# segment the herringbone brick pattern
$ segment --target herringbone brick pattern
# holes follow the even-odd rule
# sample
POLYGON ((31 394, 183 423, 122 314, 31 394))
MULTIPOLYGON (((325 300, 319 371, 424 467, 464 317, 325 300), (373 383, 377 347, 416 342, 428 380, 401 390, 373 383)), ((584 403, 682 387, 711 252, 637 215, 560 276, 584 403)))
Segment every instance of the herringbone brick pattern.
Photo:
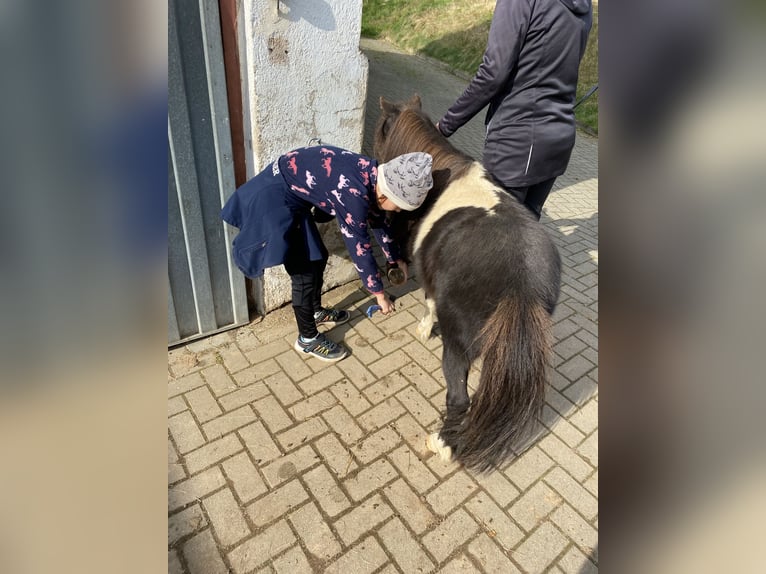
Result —
POLYGON ((421 345, 414 330, 424 309, 422 292, 414 281, 391 291, 399 296, 397 312, 389 318, 377 314, 370 320, 362 312, 371 301, 354 283, 327 293, 324 303, 352 309, 352 321, 332 330, 332 338, 345 341, 353 356, 333 365, 299 356, 291 347, 297 333, 289 306, 271 313, 262 321, 169 351, 168 400, 169 572, 190 574, 339 572, 343 574, 563 572, 569 574, 597 572, 598 486, 597 141, 580 136, 568 173, 557 181, 543 220, 560 249, 564 266, 561 298, 554 317, 554 356, 540 436, 525 454, 490 475, 476 475, 441 461, 424 447, 427 433, 437 429, 446 396, 441 368, 441 343, 438 335, 421 345))

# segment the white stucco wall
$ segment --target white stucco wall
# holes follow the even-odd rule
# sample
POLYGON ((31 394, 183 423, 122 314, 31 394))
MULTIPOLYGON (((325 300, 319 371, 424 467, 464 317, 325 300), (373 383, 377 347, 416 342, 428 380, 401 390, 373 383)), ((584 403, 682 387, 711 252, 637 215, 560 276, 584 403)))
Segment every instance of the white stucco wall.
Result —
MULTIPOLYGON (((239 25, 245 124, 245 137, 248 177, 252 177, 280 155, 294 148, 309 145, 313 138, 357 152, 361 151, 368 67, 366 59, 359 49, 362 7, 360 0, 242 0, 239 25)), ((331 255, 325 277, 326 289, 358 278, 343 245, 337 226, 333 222, 319 226, 331 255)), ((281 267, 265 270, 264 285, 266 310, 272 310, 291 299, 289 278, 281 267)))

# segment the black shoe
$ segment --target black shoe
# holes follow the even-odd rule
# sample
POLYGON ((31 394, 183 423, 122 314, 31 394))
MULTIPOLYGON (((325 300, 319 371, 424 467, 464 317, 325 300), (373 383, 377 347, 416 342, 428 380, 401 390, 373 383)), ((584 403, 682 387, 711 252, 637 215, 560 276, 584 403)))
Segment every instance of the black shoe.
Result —
POLYGON ((344 310, 339 310, 331 308, 324 308, 315 315, 315 321, 317 326, 324 325, 331 327, 347 322, 349 320, 350 316, 349 312, 344 310))
POLYGON ((343 346, 328 339, 325 335, 320 333, 315 339, 309 342, 305 343, 301 341, 300 336, 296 341, 294 345, 295 350, 301 353, 308 354, 326 362, 336 362, 341 360, 347 356, 348 352, 343 346))

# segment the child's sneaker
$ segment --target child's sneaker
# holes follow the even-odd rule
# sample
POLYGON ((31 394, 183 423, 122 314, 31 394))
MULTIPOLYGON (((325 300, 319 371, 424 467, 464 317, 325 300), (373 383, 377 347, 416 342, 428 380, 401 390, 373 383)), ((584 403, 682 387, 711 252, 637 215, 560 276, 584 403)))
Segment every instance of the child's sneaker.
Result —
POLYGON ((325 325, 331 327, 347 322, 350 316, 349 312, 344 310, 339 310, 331 308, 322 308, 322 310, 314 314, 314 316, 317 327, 321 325, 325 325))
POLYGON ((325 335, 320 333, 316 338, 308 342, 302 342, 300 336, 296 341, 294 347, 296 351, 310 355, 327 362, 336 362, 341 360, 347 356, 348 352, 343 346, 328 339, 325 335))

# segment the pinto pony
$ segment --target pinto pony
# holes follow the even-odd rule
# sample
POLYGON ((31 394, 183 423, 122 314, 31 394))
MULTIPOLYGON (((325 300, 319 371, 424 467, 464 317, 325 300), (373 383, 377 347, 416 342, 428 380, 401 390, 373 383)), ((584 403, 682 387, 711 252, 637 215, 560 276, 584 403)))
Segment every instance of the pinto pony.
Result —
POLYGON ((446 414, 440 432, 428 436, 428 448, 448 460, 452 458, 471 469, 481 471, 494 469, 519 452, 530 437, 544 402, 552 314, 558 298, 560 285, 560 258, 557 249, 541 224, 518 201, 491 180, 481 164, 455 148, 440 134, 429 117, 422 111, 420 98, 416 95, 407 102, 394 104, 381 97, 381 113, 375 132, 374 155, 382 163, 404 153, 420 151, 432 154, 434 186, 419 210, 394 214, 394 229, 409 237, 409 246, 425 293, 426 313, 417 328, 422 341, 428 340, 437 315, 443 340, 442 366, 447 385, 446 414), (466 383, 470 366, 478 357, 483 359, 479 384, 470 402, 466 383))

